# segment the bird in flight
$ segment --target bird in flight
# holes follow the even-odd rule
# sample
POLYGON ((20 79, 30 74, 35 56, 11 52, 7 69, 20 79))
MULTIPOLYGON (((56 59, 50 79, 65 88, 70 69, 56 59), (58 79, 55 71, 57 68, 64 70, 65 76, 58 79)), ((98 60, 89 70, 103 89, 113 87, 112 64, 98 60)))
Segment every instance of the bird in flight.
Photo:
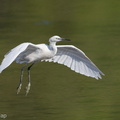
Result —
POLYGON ((16 61, 16 63, 26 63, 21 69, 20 80, 19 84, 17 88, 17 95, 20 91, 22 86, 22 82, 24 69, 27 65, 29 63, 31 63, 27 70, 28 70, 28 84, 26 88, 26 95, 27 95, 29 91, 31 86, 30 75, 30 70, 32 66, 36 63, 40 61, 53 62, 57 63, 62 64, 68 67, 72 70, 78 73, 82 74, 86 76, 95 78, 97 79, 102 78, 101 75, 104 75, 97 67, 85 54, 85 53, 76 47, 72 45, 56 45, 57 42, 67 40, 65 41, 70 41, 70 39, 68 39, 62 38, 58 36, 54 36, 49 39, 49 45, 45 44, 38 44, 36 45, 28 42, 20 44, 11 50, 5 55, 3 60, 0 66, 0 73, 11 64, 12 64, 13 61, 16 61))

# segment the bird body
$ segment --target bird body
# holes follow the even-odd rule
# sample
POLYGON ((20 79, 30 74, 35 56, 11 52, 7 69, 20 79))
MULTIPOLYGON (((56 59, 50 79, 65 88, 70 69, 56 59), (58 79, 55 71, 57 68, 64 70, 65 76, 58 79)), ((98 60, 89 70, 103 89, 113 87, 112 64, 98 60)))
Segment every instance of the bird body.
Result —
MULTIPOLYGON (((68 40, 69 42, 69 39, 64 39, 58 36, 54 36, 49 39, 50 44, 49 45, 45 44, 37 44, 37 45, 27 42, 28 43, 23 43, 19 45, 11 50, 5 55, 3 60, 0 66, 0 73, 6 68, 14 61, 21 64, 22 63, 32 63, 32 64, 28 69, 29 83, 27 89, 27 93, 29 92, 30 86, 30 69, 34 63, 41 61, 56 62, 60 64, 62 64, 70 68, 74 71, 81 74, 92 77, 97 79, 101 78, 101 75, 104 75, 96 66, 85 54, 85 53, 76 47, 72 45, 56 45, 56 43, 63 40, 68 40)), ((21 75, 20 82, 17 93, 19 93, 21 88, 22 83, 22 79, 24 67, 23 67, 21 71, 21 75)))
POLYGON ((17 58, 14 60, 18 63, 26 63, 37 62, 41 60, 48 59, 52 57, 56 54, 57 50, 58 49, 53 49, 52 51, 51 47, 45 44, 40 44, 36 45, 29 43, 26 49, 27 50, 25 50, 19 54, 17 58))

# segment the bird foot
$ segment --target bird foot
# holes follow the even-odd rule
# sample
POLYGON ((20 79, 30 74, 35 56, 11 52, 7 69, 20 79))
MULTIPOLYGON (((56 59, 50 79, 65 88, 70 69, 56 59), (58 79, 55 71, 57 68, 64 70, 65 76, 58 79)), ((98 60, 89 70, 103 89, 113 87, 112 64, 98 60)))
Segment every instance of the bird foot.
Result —
POLYGON ((19 94, 21 89, 22 84, 19 84, 18 88, 17 86, 17 94, 19 94))
POLYGON ((29 92, 31 84, 29 82, 28 85, 26 88, 26 97, 29 92))

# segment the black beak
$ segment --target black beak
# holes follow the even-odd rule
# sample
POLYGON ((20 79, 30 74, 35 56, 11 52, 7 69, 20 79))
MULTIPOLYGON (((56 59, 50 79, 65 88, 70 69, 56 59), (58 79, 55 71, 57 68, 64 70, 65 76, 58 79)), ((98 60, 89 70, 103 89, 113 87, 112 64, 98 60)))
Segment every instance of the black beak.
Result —
POLYGON ((61 38, 61 40, 70 41, 70 39, 61 38))

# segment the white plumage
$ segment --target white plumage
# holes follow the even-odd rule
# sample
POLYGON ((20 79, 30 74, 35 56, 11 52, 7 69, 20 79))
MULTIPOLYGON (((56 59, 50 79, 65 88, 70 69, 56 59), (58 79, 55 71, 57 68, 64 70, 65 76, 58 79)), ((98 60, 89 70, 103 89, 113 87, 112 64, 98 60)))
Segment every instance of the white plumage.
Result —
MULTIPOLYGON (((68 39, 64 39, 58 36, 54 36, 49 39, 50 44, 49 45, 43 44, 37 44, 37 45, 30 43, 23 43, 14 48, 9 52, 6 54, 0 66, 0 72, 1 72, 6 68, 14 61, 15 61, 18 63, 33 63, 33 64, 39 61, 44 61, 53 62, 61 64, 63 64, 68 67, 72 70, 78 73, 88 76, 98 79, 101 78, 101 75, 104 75, 96 66, 85 54, 85 53, 76 47, 72 45, 56 45, 56 42, 64 40, 70 40, 68 39)), ((23 67, 21 72, 21 76, 20 83, 18 88, 18 92, 16 93, 19 93, 21 88, 22 83, 22 79, 24 67, 23 67)), ((29 83, 28 85, 26 95, 29 91, 30 87, 30 74, 28 74, 29 76, 29 83)), ((32 66, 33 65, 31 65, 28 70, 29 71, 32 66)))
POLYGON ((44 60, 46 61, 53 62, 57 63, 56 62, 60 64, 62 64, 70 68, 74 71, 81 74, 92 77, 97 79, 101 78, 101 75, 104 75, 96 66, 81 50, 72 45, 58 45, 57 47, 57 51, 56 55, 53 58, 44 60))

